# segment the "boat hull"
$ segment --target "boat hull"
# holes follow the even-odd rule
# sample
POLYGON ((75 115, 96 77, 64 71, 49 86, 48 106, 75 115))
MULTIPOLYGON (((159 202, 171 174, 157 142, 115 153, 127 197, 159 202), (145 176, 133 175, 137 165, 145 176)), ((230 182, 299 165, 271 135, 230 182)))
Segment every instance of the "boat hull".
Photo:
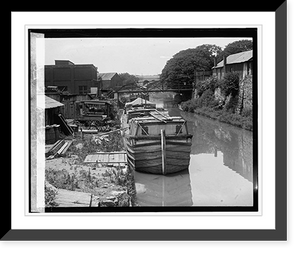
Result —
POLYGON ((147 141, 133 142, 127 139, 126 138, 127 155, 128 161, 128 165, 135 170, 141 172, 156 174, 170 174, 188 169, 190 160, 191 142, 184 140, 166 140, 165 155, 162 154, 161 141, 147 141), (163 165, 163 155, 165 157, 164 168, 163 165))

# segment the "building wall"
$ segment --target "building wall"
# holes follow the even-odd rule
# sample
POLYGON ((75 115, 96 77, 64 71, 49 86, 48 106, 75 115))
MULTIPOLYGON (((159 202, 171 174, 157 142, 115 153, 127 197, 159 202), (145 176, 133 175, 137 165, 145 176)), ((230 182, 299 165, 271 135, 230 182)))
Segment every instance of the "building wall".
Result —
POLYGON ((240 84, 239 93, 239 97, 237 109, 236 108, 237 113, 243 113, 241 112, 251 111, 253 107, 252 94, 252 75, 248 75, 247 74, 240 84))
MULTIPOLYGON (((233 64, 229 64, 225 66, 226 72, 226 73, 231 72, 238 73, 240 77, 240 79, 242 79, 247 75, 251 75, 252 73, 252 61, 248 61, 248 62, 233 64)), ((218 79, 220 79, 224 77, 225 72, 224 67, 220 67, 222 68, 217 68, 213 69, 213 75, 216 75, 218 79)))
POLYGON ((122 82, 121 79, 117 73, 116 75, 114 75, 111 81, 112 81, 112 85, 113 89, 116 89, 121 87, 122 86, 122 82))
POLYGON ((100 83, 96 81, 97 79, 97 70, 95 66, 91 64, 92 65, 86 65, 64 64, 66 63, 61 64, 56 62, 56 65, 45 65, 45 86, 58 86, 59 90, 67 91, 72 94, 89 93, 92 87, 98 87, 98 90, 100 90, 100 83))
POLYGON ((109 80, 102 80, 102 89, 105 90, 114 90, 121 87, 122 85, 122 81, 118 74, 116 74, 109 80))

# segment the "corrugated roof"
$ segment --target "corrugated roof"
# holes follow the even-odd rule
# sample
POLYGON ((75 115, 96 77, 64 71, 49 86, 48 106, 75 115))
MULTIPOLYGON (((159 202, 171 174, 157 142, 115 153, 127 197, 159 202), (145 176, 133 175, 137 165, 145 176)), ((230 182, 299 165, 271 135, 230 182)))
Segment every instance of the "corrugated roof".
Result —
POLYGON ((99 77, 100 76, 102 80, 111 80, 113 77, 114 76, 118 73, 114 72, 112 73, 99 73, 99 77))
POLYGON ((47 96, 43 95, 37 95, 37 108, 42 109, 46 109, 60 107, 65 105, 47 96))
MULTIPOLYGON (((226 64, 232 64, 245 62, 250 60, 251 58, 252 60, 253 52, 251 49, 250 51, 246 51, 234 54, 228 56, 226 60, 226 64)), ((222 61, 218 63, 216 67, 213 67, 213 69, 215 68, 219 68, 224 66, 223 61, 222 59, 222 61)))

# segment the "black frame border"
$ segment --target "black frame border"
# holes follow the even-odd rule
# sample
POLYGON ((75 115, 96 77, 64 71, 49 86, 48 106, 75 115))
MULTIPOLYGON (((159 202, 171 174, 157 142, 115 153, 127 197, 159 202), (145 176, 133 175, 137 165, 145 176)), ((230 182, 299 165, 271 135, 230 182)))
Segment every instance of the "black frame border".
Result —
MULTIPOLYGON (((45 230, 21 230, 11 229, 11 206, 5 206, 10 208, 2 211, 1 241, 28 241, 26 240, 49 241, 235 241, 239 240, 246 241, 282 241, 287 240, 287 2, 283 1, 279 7, 275 10, 276 42, 276 89, 275 94, 276 104, 275 108, 276 112, 275 128, 276 132, 275 165, 276 177, 275 182, 276 186, 275 223, 275 229, 259 230, 250 230, 246 229, 240 230, 193 230, 149 230, 145 229, 141 230, 45 230)), ((11 176, 8 171, 7 176, 11 185, 11 176)))

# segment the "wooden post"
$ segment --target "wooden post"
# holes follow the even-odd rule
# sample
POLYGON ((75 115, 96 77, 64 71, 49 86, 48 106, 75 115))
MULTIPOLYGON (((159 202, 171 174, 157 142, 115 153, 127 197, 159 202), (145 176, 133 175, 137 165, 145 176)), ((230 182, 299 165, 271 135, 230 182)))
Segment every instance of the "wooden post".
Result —
POLYGON ((165 130, 162 130, 161 128, 161 147, 162 163, 162 172, 163 176, 166 172, 166 143, 165 134, 165 130))
POLYGON ((80 128, 81 138, 83 141, 83 132, 82 128, 80 128))
POLYGON ((90 199, 89 207, 92 207, 92 202, 93 194, 91 194, 90 199))

